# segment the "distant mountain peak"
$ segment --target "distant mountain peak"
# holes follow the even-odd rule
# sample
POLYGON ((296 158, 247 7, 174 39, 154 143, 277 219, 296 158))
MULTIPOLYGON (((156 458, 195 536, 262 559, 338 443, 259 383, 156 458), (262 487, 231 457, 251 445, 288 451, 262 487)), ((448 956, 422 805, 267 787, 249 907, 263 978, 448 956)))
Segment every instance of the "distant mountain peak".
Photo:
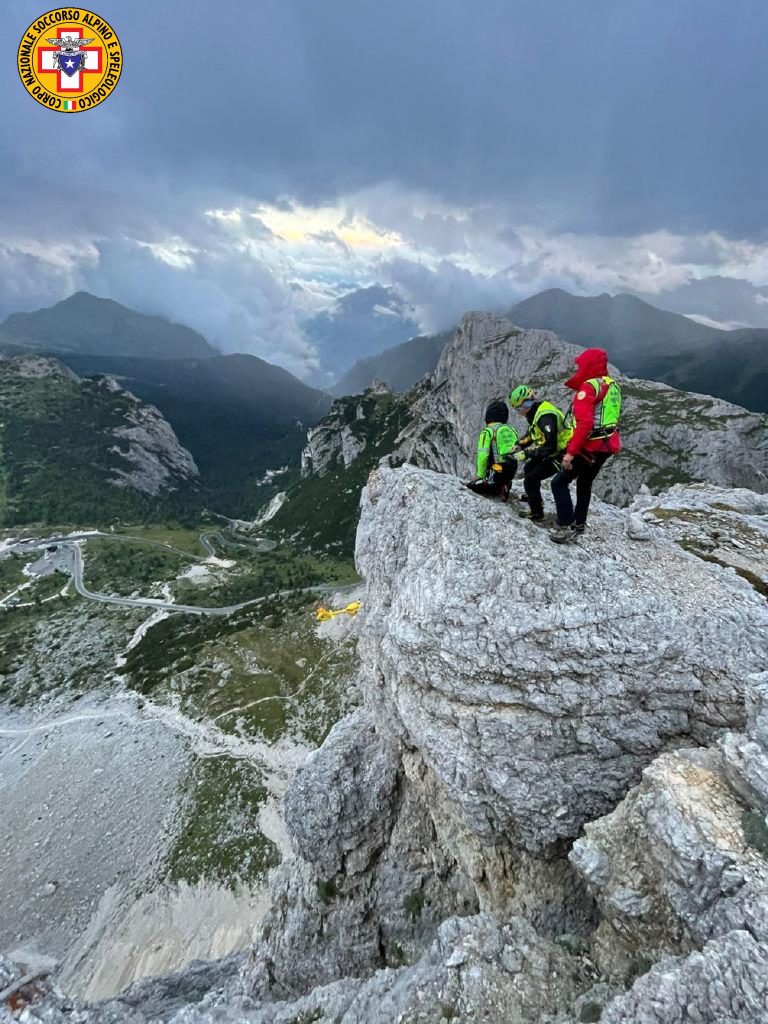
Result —
POLYGON ((415 336, 420 331, 414 310, 396 288, 375 284, 351 291, 339 297, 330 307, 316 315, 304 325, 305 334, 318 350, 326 376, 322 383, 327 385, 359 360, 376 354, 415 336))
MULTIPOLYGON (((550 330, 571 344, 589 347, 597 345, 606 348, 610 357, 632 375, 659 380, 683 390, 715 395, 752 409, 765 411, 768 392, 768 330, 756 328, 729 330, 681 314, 660 309, 644 298, 626 292, 577 297, 561 288, 550 288, 521 301, 505 315, 520 328, 550 330)), ((374 377, 381 377, 398 391, 405 391, 435 367, 442 349, 454 332, 439 335, 417 337, 360 361, 340 377, 332 389, 337 396, 362 391, 374 377)))
POLYGON ((129 308, 109 298, 98 296, 85 290, 79 290, 53 305, 58 307, 79 304, 102 304, 129 310, 129 308))
POLYGON ((113 300, 96 296, 86 291, 79 291, 54 305, 29 313, 11 314, 0 327, 0 347, 12 350, 31 350, 39 353, 123 356, 176 359, 183 358, 210 358, 218 353, 199 333, 188 327, 174 323, 163 316, 140 313, 113 300))

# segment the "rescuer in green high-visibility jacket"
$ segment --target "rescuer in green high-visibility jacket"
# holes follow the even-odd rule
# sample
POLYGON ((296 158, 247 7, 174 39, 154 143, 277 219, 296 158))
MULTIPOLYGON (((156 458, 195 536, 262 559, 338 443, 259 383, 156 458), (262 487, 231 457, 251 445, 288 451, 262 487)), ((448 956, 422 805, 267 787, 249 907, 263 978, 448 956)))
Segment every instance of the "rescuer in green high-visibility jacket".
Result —
POLYGON ((527 385, 519 385, 509 395, 509 404, 524 416, 528 423, 528 432, 518 443, 522 451, 515 457, 524 462, 524 488, 529 507, 520 511, 522 517, 540 521, 544 519, 544 512, 541 485, 543 480, 556 474, 560 468, 560 462, 571 432, 565 427, 565 414, 551 402, 537 398, 532 388, 527 385))
POLYGON ((509 413, 506 403, 499 400, 490 403, 486 411, 485 419, 486 425, 480 433, 478 440, 476 477, 466 485, 476 493, 488 496, 499 496, 503 502, 508 500, 510 484, 517 470, 517 462, 513 457, 518 441, 518 433, 507 424, 509 413))

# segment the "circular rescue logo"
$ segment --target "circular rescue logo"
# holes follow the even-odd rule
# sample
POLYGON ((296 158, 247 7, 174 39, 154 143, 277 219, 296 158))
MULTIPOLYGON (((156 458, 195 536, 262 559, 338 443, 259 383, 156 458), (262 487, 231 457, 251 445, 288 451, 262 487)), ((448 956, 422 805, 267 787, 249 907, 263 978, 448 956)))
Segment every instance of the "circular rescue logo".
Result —
POLYGON ((67 7, 52 10, 35 19, 23 35, 18 51, 18 69, 24 87, 36 101, 52 110, 75 113, 90 109, 104 101, 114 90, 122 71, 122 53, 119 40, 113 28, 101 17, 85 9, 67 7))

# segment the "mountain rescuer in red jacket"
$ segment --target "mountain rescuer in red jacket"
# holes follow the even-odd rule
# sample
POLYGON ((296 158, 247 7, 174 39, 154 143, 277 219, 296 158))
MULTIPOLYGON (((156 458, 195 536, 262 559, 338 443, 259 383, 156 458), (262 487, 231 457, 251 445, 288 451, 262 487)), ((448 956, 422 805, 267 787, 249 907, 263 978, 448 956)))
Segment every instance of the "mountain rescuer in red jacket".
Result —
POLYGON ((562 468, 553 479, 551 486, 557 510, 558 528, 552 531, 551 536, 556 543, 567 543, 575 541, 584 534, 593 482, 607 460, 621 449, 618 427, 621 409, 621 392, 618 384, 608 374, 607 352, 598 348, 589 348, 575 358, 577 370, 565 384, 576 392, 565 421, 565 428, 572 431, 561 464, 562 468), (575 511, 570 491, 570 483, 576 479, 576 502, 575 511))

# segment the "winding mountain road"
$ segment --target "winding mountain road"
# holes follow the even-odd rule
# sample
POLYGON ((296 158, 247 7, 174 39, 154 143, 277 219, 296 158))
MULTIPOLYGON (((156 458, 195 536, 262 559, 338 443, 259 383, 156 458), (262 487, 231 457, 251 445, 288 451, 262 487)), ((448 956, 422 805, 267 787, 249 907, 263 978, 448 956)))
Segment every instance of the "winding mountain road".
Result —
POLYGON ((265 538, 256 538, 244 537, 240 531, 240 527, 250 525, 243 522, 209 510, 209 514, 226 521, 228 532, 234 535, 240 535, 240 540, 228 539, 221 530, 209 531, 200 535, 201 543, 211 556, 216 554, 210 542, 210 538, 217 538, 224 547, 236 547, 263 552, 274 550, 277 546, 277 541, 265 538))
MULTIPOLYGON (((106 534, 98 531, 71 534, 64 537, 58 535, 31 543, 14 545, 9 550, 22 552, 41 551, 53 545, 58 545, 60 559, 73 581, 78 594, 86 599, 115 606, 145 608, 197 615, 225 616, 251 606, 255 606, 271 599, 298 593, 311 593, 324 594, 349 591, 358 587, 359 583, 343 585, 323 584, 300 588, 288 588, 229 606, 199 606, 185 605, 159 599, 122 597, 95 592, 88 589, 84 580, 84 562, 80 543, 94 538, 132 542, 170 550, 190 561, 197 563, 206 562, 205 558, 193 555, 165 543, 122 535, 106 534)), ((201 541, 214 558, 215 553, 207 538, 213 534, 201 534, 201 541)), ((10 594, 0 601, 0 608, 14 595, 10 594)), ((273 541, 263 541, 271 546, 260 550, 270 550, 275 546, 273 541)), ((236 532, 236 521, 230 521, 232 531, 236 532)), ((253 547, 249 543, 236 546, 253 547)))
MULTIPOLYGON (((42 550, 53 545, 65 545, 69 542, 93 540, 97 538, 115 542, 125 542, 154 547, 173 552, 183 558, 193 562, 204 562, 206 557, 192 554, 166 543, 149 539, 114 533, 105 533, 101 531, 96 530, 64 535, 54 535, 44 540, 37 540, 32 543, 12 545, 10 549, 21 553, 42 550)), ((207 552, 207 546, 203 545, 207 552)), ((215 551, 210 553, 215 555, 215 551)))
MULTIPOLYGON (((77 543, 62 545, 70 557, 70 570, 78 593, 85 598, 101 603, 130 607, 142 607, 200 615, 227 615, 252 605, 260 603, 275 595, 267 595, 234 605, 222 607, 208 607, 183 605, 152 598, 127 598, 101 594, 88 590, 83 580, 83 560, 82 551, 77 543)), ((279 593, 290 593, 289 590, 279 593)))

